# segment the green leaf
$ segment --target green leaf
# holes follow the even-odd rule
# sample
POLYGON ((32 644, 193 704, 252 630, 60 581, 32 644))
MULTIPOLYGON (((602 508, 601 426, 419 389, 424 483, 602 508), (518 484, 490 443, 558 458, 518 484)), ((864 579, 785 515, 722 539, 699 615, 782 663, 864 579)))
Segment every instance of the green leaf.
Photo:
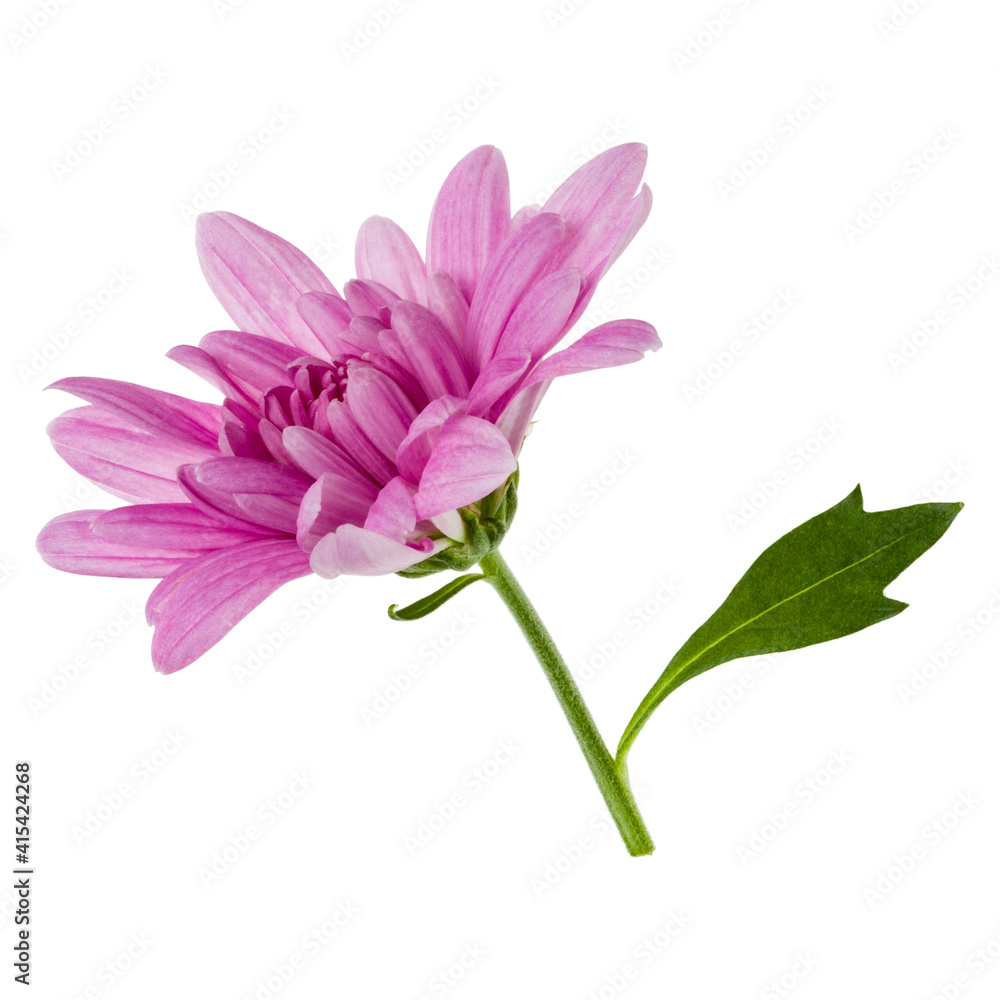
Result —
POLYGON ((691 678, 719 664, 742 657, 791 650, 845 636, 892 617, 909 606, 884 596, 883 589, 943 535, 964 504, 958 503, 928 503, 879 512, 864 512, 860 485, 846 499, 783 536, 759 556, 719 608, 678 651, 635 712, 620 741, 617 758, 621 764, 638 732, 667 695, 691 678))
POLYGON ((399 607, 395 603, 389 607, 388 612, 390 618, 397 621, 410 621, 419 619, 434 611, 448 600, 471 584, 485 578, 483 573, 465 575, 452 580, 430 595, 400 610, 395 610, 399 607))

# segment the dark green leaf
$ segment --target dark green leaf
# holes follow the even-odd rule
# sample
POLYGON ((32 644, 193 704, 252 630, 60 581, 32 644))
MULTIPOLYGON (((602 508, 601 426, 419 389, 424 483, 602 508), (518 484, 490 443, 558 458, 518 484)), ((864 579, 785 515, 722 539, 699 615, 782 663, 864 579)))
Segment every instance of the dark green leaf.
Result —
POLYGON ((389 607, 388 612, 390 618, 399 621, 412 621, 423 617, 435 610, 466 587, 478 580, 484 579, 484 574, 467 574, 452 580, 430 595, 400 610, 396 610, 398 605, 394 604, 389 607))
POLYGON ((791 650, 851 634, 900 613, 907 605, 886 597, 882 589, 941 537, 963 505, 959 503, 926 503, 887 511, 864 512, 860 485, 846 499, 783 536, 760 555, 719 608, 679 650, 640 705, 621 738, 618 754, 622 760, 642 726, 666 696, 687 680, 719 664, 742 657, 791 650))

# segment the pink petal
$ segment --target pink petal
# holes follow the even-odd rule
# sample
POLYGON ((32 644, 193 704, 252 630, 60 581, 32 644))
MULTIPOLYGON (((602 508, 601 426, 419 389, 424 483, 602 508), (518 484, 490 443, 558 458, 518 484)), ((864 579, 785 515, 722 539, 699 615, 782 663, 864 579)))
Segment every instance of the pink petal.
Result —
POLYGON ((347 302, 337 293, 311 292, 296 299, 296 307, 302 319, 306 322, 326 351, 329 356, 333 357, 350 352, 346 347, 341 338, 348 328, 353 314, 347 302))
POLYGON ((541 211, 541 207, 537 204, 529 204, 524 206, 515 212, 511 220, 511 230, 518 228, 541 211))
POLYGON ((233 523, 226 524, 188 503, 173 504, 147 504, 121 508, 100 512, 93 522, 93 530, 96 535, 108 542, 139 549, 165 548, 183 550, 191 554, 226 547, 246 541, 259 539, 259 534, 245 531, 233 523))
POLYGON ((426 392, 409 368, 409 363, 394 331, 390 329, 384 329, 379 332, 379 347, 376 352, 364 355, 365 364, 393 381, 413 403, 418 411, 429 403, 426 392), (392 350, 403 359, 402 363, 389 354, 377 352, 384 350, 387 336, 392 350))
POLYGON ((115 414, 96 406, 84 406, 66 412, 51 422, 47 429, 56 452, 75 470, 115 496, 134 503, 183 501, 185 496, 177 481, 178 467, 218 455, 218 448, 141 430, 115 414))
POLYGON ((334 440, 371 479, 381 486, 396 475, 395 465, 373 444, 362 430, 350 407, 346 401, 333 400, 326 411, 334 440))
POLYGON ((225 423, 220 439, 220 449, 225 456, 252 458, 258 460, 271 462, 272 456, 263 443, 259 434, 247 430, 246 426, 233 419, 225 423))
POLYGON ((647 185, 643 184, 637 196, 633 199, 630 209, 624 213, 618 226, 609 227, 605 241, 595 254, 596 262, 590 272, 586 275, 579 299, 568 322, 568 326, 573 324, 584 311, 594 295, 599 281, 627 247, 648 217, 652 204, 652 195, 647 185))
POLYGON ((199 552, 196 548, 191 550, 165 545, 162 538, 159 545, 137 547, 100 537, 93 532, 93 523, 108 511, 84 510, 64 514, 48 522, 37 537, 36 546, 44 561, 55 568, 72 573, 111 577, 156 578, 166 576, 199 552))
MULTIPOLYGON (((228 458, 224 457, 204 462, 193 468, 194 479, 203 497, 210 497, 225 510, 252 523, 282 533, 295 535, 300 501, 312 483, 311 478, 282 465, 245 458, 228 458)), ((185 479, 184 486, 190 488, 193 481, 185 479)))
POLYGON ((613 248, 623 227, 633 215, 632 201, 641 181, 647 158, 646 146, 636 143, 628 143, 611 148, 588 161, 559 186, 542 207, 542 212, 555 212, 565 219, 567 227, 566 241, 559 255, 559 265, 563 267, 578 267, 586 276, 596 267, 602 266, 613 248), (609 247, 609 233, 614 231, 614 240, 609 247))
POLYGON ((541 362, 534 368, 523 384, 525 388, 541 381, 565 375, 602 368, 617 366, 639 361, 647 350, 656 350, 663 345, 651 324, 636 320, 615 320, 594 328, 569 347, 552 355, 541 362))
POLYGON ((369 510, 364 523, 364 528, 392 538, 405 538, 414 530, 416 523, 416 513, 413 500, 414 488, 409 486, 402 477, 396 477, 383 488, 369 510))
POLYGON ((349 377, 346 401, 362 432, 387 459, 394 459, 398 446, 406 435, 410 424, 417 414, 417 410, 403 391, 393 380, 373 368, 359 365, 352 369, 349 377))
POLYGON ((250 458, 221 457, 199 463, 196 472, 198 482, 211 489, 234 493, 253 493, 300 498, 311 485, 311 478, 282 465, 250 458))
MULTIPOLYGON (((364 355, 369 352, 378 352, 380 348, 380 335, 388 326, 380 319, 366 315, 354 317, 341 337, 352 353, 358 353, 364 355)), ((385 309, 386 315, 389 309, 385 309)))
POLYGON ((406 436, 400 444, 396 456, 396 463, 401 474, 412 484, 418 483, 444 423, 453 415, 465 412, 465 401, 454 397, 443 397, 430 403, 412 422, 406 436))
POLYGON ((374 482, 365 475, 341 447, 310 428, 294 426, 286 427, 282 435, 283 446, 293 462, 307 474, 317 479, 327 473, 333 473, 361 484, 367 484, 371 489, 373 498, 377 491, 374 482))
POLYGON ((470 416, 486 416, 493 406, 501 397, 519 385, 533 360, 531 354, 525 350, 518 352, 499 355, 490 360, 481 371, 468 397, 467 411, 470 416))
POLYGON ((558 271, 548 275, 531 288, 516 307, 501 335, 497 348, 497 355, 527 351, 536 360, 540 359, 557 343, 568 328, 569 321, 580 292, 582 279, 579 271, 571 268, 558 271))
POLYGON ((294 534, 299 501, 266 495, 238 494, 210 487, 198 481, 198 465, 184 465, 177 470, 177 476, 184 498, 209 515, 231 523, 243 530, 265 535, 282 534, 294 534))
POLYGON ((256 400, 236 383, 211 355, 199 347, 188 345, 178 345, 167 351, 166 356, 203 379, 227 397, 254 405, 256 400))
POLYGON ((322 577, 330 578, 344 574, 368 576, 389 574, 405 569, 428 557, 436 549, 432 541, 425 537, 417 548, 370 530, 352 525, 346 524, 324 537, 313 550, 310 561, 313 572, 322 577))
POLYGON ((504 435, 489 421, 463 415, 454 415, 443 425, 421 476, 419 491, 414 499, 418 518, 423 519, 479 501, 504 483, 516 468, 516 460, 504 435))
POLYGON ((391 324, 408 366, 430 400, 444 395, 463 396, 468 393, 469 385, 462 359, 451 336, 434 314, 424 307, 412 302, 401 301, 392 309, 391 324))
POLYGON ((362 224, 357 237, 355 255, 357 273, 359 278, 372 280, 391 289, 401 298, 422 304, 427 303, 427 288, 424 264, 417 249, 404 231, 390 219, 374 215, 362 224))
POLYGON ((441 321, 452 337, 460 356, 468 363, 469 357, 466 348, 466 331, 469 309, 467 301, 450 275, 443 271, 433 271, 428 276, 428 306, 441 321))
POLYGON ((516 307, 532 286, 550 269, 565 232, 565 225, 559 216, 549 213, 537 215, 511 234, 486 266, 481 276, 471 303, 468 324, 468 346, 473 360, 482 366, 494 355, 500 336, 516 307))
POLYGON ((222 410, 218 405, 199 402, 136 384, 109 379, 85 377, 63 378, 47 387, 69 392, 115 415, 121 422, 148 433, 173 439, 187 445, 196 445, 215 449, 222 424, 222 410))
POLYGON ((290 243, 242 218, 227 212, 201 214, 197 221, 196 244, 202 269, 210 287, 237 327, 246 332, 293 344, 307 352, 315 352, 323 346, 297 311, 296 300, 307 292, 335 293, 335 288, 312 261, 290 243))
POLYGON ((291 384, 287 368, 302 355, 296 347, 260 336, 236 331, 215 331, 202 336, 198 346, 214 359, 222 371, 241 391, 243 395, 257 405, 264 394, 275 386, 291 384))
POLYGON ((146 605, 147 620, 156 627, 151 650, 154 665, 161 673, 171 673, 188 665, 217 643, 246 615, 283 584, 309 573, 308 557, 292 539, 266 539, 247 543, 189 560, 165 577, 152 593, 146 605))
POLYGON ((618 234, 618 237, 604 266, 602 274, 616 261, 631 242, 638 231, 647 220, 652 207, 652 194, 650 188, 644 183, 632 203, 632 209, 625 225, 618 234))
POLYGON ((510 224, 510 200, 507 168, 500 151, 493 146, 482 146, 469 153, 452 169, 439 192, 432 210, 427 241, 427 272, 442 270, 450 274, 467 301, 471 302, 480 274, 508 235, 510 224))
POLYGON ((530 427, 532 419, 552 380, 544 380, 518 392, 496 420, 496 425, 509 443, 515 455, 519 454, 521 447, 530 427))
POLYGON ((354 279, 347 282, 344 292, 348 304, 356 316, 370 316, 377 319, 382 317, 383 310, 394 304, 400 297, 394 290, 376 281, 365 279, 354 279))
POLYGON ((267 419, 261 419, 258 424, 258 431, 262 441, 275 461, 285 465, 295 466, 296 464, 287 451, 282 438, 283 430, 267 419))
POLYGON ((304 496, 299 509, 296 536, 299 547, 310 553, 320 539, 345 524, 364 525, 370 508, 379 492, 372 484, 363 485, 352 479, 348 479, 333 473, 324 473, 304 496))

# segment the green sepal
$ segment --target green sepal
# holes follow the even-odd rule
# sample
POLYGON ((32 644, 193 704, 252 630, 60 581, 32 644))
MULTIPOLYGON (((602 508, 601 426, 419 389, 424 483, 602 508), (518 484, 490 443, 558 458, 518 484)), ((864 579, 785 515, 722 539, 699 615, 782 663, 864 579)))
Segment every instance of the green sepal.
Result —
POLYGON ((622 761, 639 731, 664 698, 686 681, 719 664, 742 657, 791 650, 845 636, 897 615, 908 605, 885 596, 883 589, 942 536, 964 505, 960 503, 927 503, 879 512, 864 512, 860 485, 843 501, 784 535, 758 557, 714 614, 695 632, 673 658, 639 706, 618 744, 618 760, 622 761))
POLYGON ((519 473, 516 469, 505 484, 475 505, 457 510, 465 527, 466 538, 464 542, 456 542, 432 556, 398 573, 403 578, 419 578, 445 570, 463 572, 477 565, 482 558, 497 548, 507 531, 516 512, 517 502, 517 486, 519 473))
POLYGON ((419 619, 434 611, 450 599, 468 586, 477 581, 485 578, 484 574, 467 574, 452 580, 433 593, 398 611, 398 605, 394 604, 389 607, 388 614, 391 619, 397 621, 411 621, 419 619))

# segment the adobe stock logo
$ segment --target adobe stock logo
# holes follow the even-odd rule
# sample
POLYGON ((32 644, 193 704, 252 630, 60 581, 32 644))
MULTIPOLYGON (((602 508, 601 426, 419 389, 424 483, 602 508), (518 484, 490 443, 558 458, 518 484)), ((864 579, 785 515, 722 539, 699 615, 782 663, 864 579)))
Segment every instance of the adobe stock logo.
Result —
POLYGON ((71 0, 40 0, 30 15, 22 15, 19 24, 19 30, 8 32, 8 40, 15 54, 21 52, 40 34, 71 0))

